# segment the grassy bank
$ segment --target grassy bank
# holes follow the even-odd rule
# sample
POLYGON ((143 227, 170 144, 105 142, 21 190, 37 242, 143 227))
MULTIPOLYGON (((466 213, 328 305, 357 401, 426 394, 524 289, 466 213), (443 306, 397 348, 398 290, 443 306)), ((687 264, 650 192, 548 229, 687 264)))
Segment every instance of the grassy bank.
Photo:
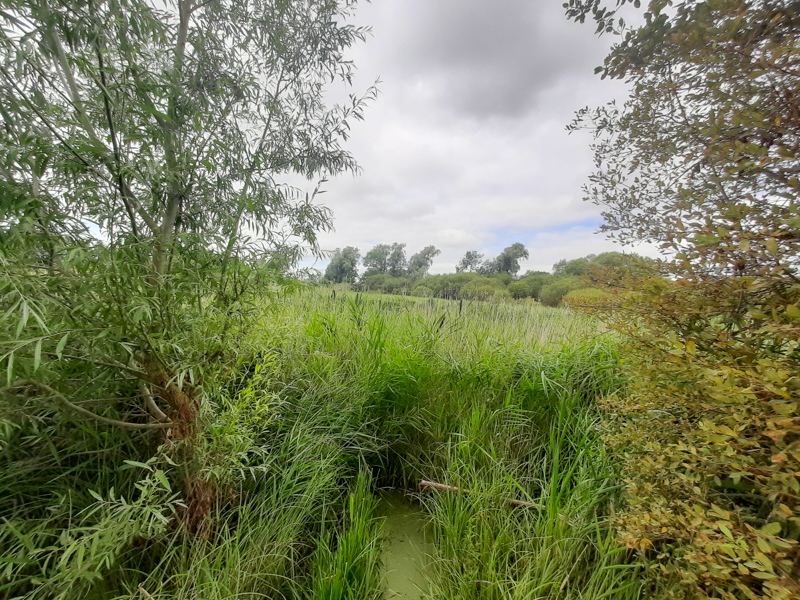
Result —
POLYGON ((13 407, 35 401, 20 394, 5 394, 3 411, 0 593, 9 597, 52 598, 379 598, 383 592, 380 572, 382 529, 376 508, 378 489, 390 487, 417 492, 433 530, 436 554, 428 574, 432 598, 636 598, 639 594, 638 578, 606 526, 617 493, 612 463, 599 440, 595 399, 621 387, 613 341, 603 337, 595 320, 563 310, 532 306, 344 295, 310 290, 265 301, 236 334, 237 359, 205 375, 204 392, 208 397, 200 448, 194 448, 193 489, 179 489, 182 447, 151 432, 122 431, 100 424, 76 423, 43 404, 38 419, 23 418, 13 407), (179 526, 184 496, 204 492, 213 508, 201 531, 188 535, 179 526), (460 488, 461 492, 417 491, 420 479, 460 488))

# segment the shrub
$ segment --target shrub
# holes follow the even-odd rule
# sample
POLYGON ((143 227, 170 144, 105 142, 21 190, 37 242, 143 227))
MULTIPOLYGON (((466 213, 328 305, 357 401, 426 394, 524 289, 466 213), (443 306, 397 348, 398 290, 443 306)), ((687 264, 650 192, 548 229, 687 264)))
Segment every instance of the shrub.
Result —
POLYGON ((524 298, 539 298, 542 288, 555 279, 552 275, 545 273, 536 273, 527 275, 514 282, 510 283, 507 289, 510 295, 515 299, 524 298))
POLYGON ((431 297, 433 294, 432 290, 428 287, 424 285, 415 286, 411 292, 411 296, 422 297, 431 297))
POLYGON ((555 307, 559 305, 564 297, 570 292, 581 288, 584 284, 580 278, 576 277, 566 277, 557 279, 544 287, 541 291, 540 300, 545 305, 555 307))

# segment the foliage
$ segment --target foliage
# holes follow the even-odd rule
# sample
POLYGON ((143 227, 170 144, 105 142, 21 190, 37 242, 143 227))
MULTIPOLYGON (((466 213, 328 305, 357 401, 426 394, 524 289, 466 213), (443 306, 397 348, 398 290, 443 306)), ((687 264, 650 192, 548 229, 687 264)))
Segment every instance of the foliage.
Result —
POLYGON ((374 247, 365 254, 363 260, 364 267, 366 268, 365 276, 376 274, 388 274, 394 277, 401 277, 406 275, 408 264, 405 253, 405 244, 397 243, 390 244, 379 244, 374 247))
POLYGON ((539 298, 542 303, 547 306, 559 306, 566 295, 574 290, 580 289, 586 285, 580 277, 564 277, 558 278, 542 287, 539 298))
POLYGON ((379 558, 381 522, 375 515, 379 500, 371 492, 372 481, 368 474, 361 472, 356 480, 355 488, 349 495, 345 517, 345 528, 335 540, 335 551, 331 549, 332 541, 322 540, 316 551, 316 559, 312 597, 316 600, 336 600, 374 598, 380 598, 382 573, 380 569, 379 558))
MULTIPOLYGON (((796 3, 776 0, 680 2, 649 2, 643 25, 626 31, 599 71, 630 82, 634 94, 622 109, 614 106, 579 113, 575 127, 587 125, 595 131, 597 170, 586 193, 589 199, 605 206, 606 229, 624 241, 646 240, 658 243, 675 258, 654 266, 650 275, 638 272, 604 278, 613 292, 589 306, 632 341, 630 368, 636 376, 631 396, 614 402, 612 443, 625 455, 628 506, 617 520, 623 540, 647 559, 661 563, 652 573, 678 583, 686 597, 787 598, 798 595, 800 516, 797 441, 800 318, 798 184, 798 15, 796 3)), ((602 31, 620 29, 619 20, 600 0, 571 0, 567 13, 580 20, 592 13, 602 31)))
POLYGON ((570 291, 563 297, 562 301, 568 305, 577 301, 580 303, 583 299, 592 298, 600 298, 606 295, 607 291, 601 288, 592 287, 590 288, 581 288, 570 291))
POLYGON ((419 252, 411 256, 408 263, 408 272, 410 277, 414 280, 426 277, 435 257, 441 254, 441 250, 437 249, 434 245, 429 245, 419 252))
POLYGON ((256 305, 276 295, 304 250, 317 251, 316 232, 330 226, 330 214, 309 196, 279 183, 288 174, 319 179, 357 166, 341 145, 351 119, 361 117, 366 98, 352 97, 347 106, 326 106, 325 85, 334 80, 349 81, 353 67, 342 54, 367 31, 346 24, 353 2, 181 2, 175 4, 3 2, 0 39, 0 151, 3 174, 0 190, 0 356, 6 380, 0 392, 0 458, 2 477, 0 596, 57 599, 116 596, 136 589, 143 572, 158 572, 160 560, 172 565, 167 547, 186 550, 213 538, 242 497, 242 480, 252 476, 266 445, 254 433, 265 431, 275 399, 266 389, 219 390, 223 375, 239 367, 241 335, 256 305))
MULTIPOLYGON (((342 53, 367 32, 342 22, 351 12, 353 3, 214 2, 198 4, 183 0, 162 9, 143 2, 99 4, 7 2, 2 17, 0 92, 5 126, 0 141, 5 172, 0 230, 3 238, 2 269, 3 354, 9 384, 14 374, 34 375, 49 362, 91 361, 116 370, 126 388, 131 374, 142 381, 152 417, 163 424, 171 419, 178 437, 193 437, 202 394, 200 384, 209 357, 225 350, 226 319, 241 317, 245 292, 297 263, 303 245, 316 252, 316 232, 330 225, 328 211, 275 180, 288 172, 314 178, 356 168, 353 158, 340 147, 351 118, 361 118, 365 99, 353 97, 350 106, 325 106, 323 84, 332 79, 350 80, 352 66, 342 53), (262 237, 263 245, 248 245, 242 233, 243 227, 262 237)), ((72 367, 48 366, 45 373, 57 380, 72 367)))
POLYGON ((798 459, 795 448, 797 397, 797 358, 792 355, 798 323, 788 319, 780 321, 766 314, 750 314, 732 325, 729 315, 738 294, 746 294, 754 283, 737 278, 703 283, 656 278, 617 281, 611 293, 592 301, 586 297, 576 301, 600 315, 607 324, 631 338, 629 368, 635 375, 629 397, 609 402, 611 429, 608 439, 624 456, 628 507, 617 516, 623 542, 661 564, 655 572, 680 583, 689 596, 698 591, 709 596, 790 597, 794 594, 800 525, 796 510, 798 459))
POLYGON ((330 262, 325 271, 324 280, 332 283, 355 282, 358 277, 358 271, 357 266, 361 256, 358 248, 349 246, 342 249, 337 248, 331 257, 330 262))
POLYGON ((577 277, 590 276, 599 272, 606 272, 610 270, 622 271, 637 268, 642 265, 646 265, 649 260, 634 253, 624 253, 612 251, 603 253, 599 255, 591 254, 581 258, 571 260, 563 259, 557 262, 552 269, 552 274, 556 277, 568 276, 577 277))
POLYGON ((532 298, 539 299, 542 288, 548 283, 553 280, 553 276, 545 272, 540 272, 530 273, 530 272, 519 279, 510 283, 507 288, 510 295, 515 299, 528 298, 532 298))
MULTIPOLYGON (((510 273, 497 267, 497 260, 504 261, 525 249, 519 244, 515 244, 497 259, 488 262, 490 266, 480 273, 458 272, 454 274, 427 276, 422 280, 412 277, 394 277, 390 275, 368 271, 361 277, 360 288, 369 291, 377 291, 389 294, 409 294, 414 296, 459 299, 501 300, 509 298, 518 299, 532 298, 554 307, 559 305, 563 297, 575 289, 592 287, 611 273, 617 276, 631 272, 638 272, 647 267, 649 260, 632 253, 608 252, 572 260, 563 259, 554 265, 552 274, 544 272, 529 272, 515 281, 510 273)), ((432 245, 425 250, 435 250, 432 245)), ((518 270, 519 265, 510 268, 518 270)))
POLYGON ((553 266, 552 274, 557 277, 567 276, 576 277, 580 277, 588 274, 590 267, 590 260, 594 257, 590 254, 589 256, 572 260, 562 259, 553 266))
POLYGON ((484 257, 485 256, 477 251, 471 250, 466 252, 465 256, 458 263, 455 268, 456 273, 462 273, 477 272, 479 269, 484 257))
MULTIPOLYGON (((196 481, 213 478, 229 491, 215 498, 221 509, 211 512, 199 534, 173 529, 183 493, 180 458, 183 443, 173 437, 163 444, 158 432, 114 427, 65 412, 27 386, 4 392, 0 449, 2 510, 0 587, 11 597, 80 599, 85 597, 152 598, 158 600, 309 597, 375 588, 379 525, 372 512, 378 487, 414 487, 420 478, 434 478, 478 490, 475 507, 461 512, 460 496, 426 497, 429 515, 443 540, 438 570, 430 572, 433 587, 463 590, 453 597, 474 597, 475 557, 486 556, 485 566, 503 576, 503 589, 564 586, 566 597, 623 598, 637 586, 635 570, 621 565, 623 553, 599 530, 612 491, 604 488, 609 471, 595 432, 591 400, 620 387, 611 344, 585 341, 599 331, 595 320, 567 311, 519 305, 325 294, 312 289, 263 297, 231 332, 239 353, 204 375, 203 435, 195 441, 196 481), (518 529, 521 517, 527 534, 517 537, 513 555, 490 542, 518 529), (505 496, 548 505, 548 510, 502 508, 505 496), (441 528, 444 518, 461 517, 470 527, 461 534, 441 528), (582 451, 566 432, 577 429, 583 433, 582 451), (146 499, 136 488, 141 482, 154 492, 146 499), (459 545, 471 551, 453 555, 459 545)), ((100 367, 73 371, 75 392, 83 386, 107 390, 100 367)), ((118 402, 95 396, 89 406, 100 414, 119 419, 118 402)), ((130 422, 141 416, 131 409, 130 422)))
POLYGON ((461 487, 466 493, 429 492, 422 498, 427 517, 432 521, 436 550, 428 576, 433 597, 475 598, 477 581, 481 581, 482 598, 522 598, 549 593, 566 598, 637 598, 639 591, 636 569, 624 564, 625 553, 603 529, 604 512, 614 494, 610 462, 603 454, 591 399, 616 389, 621 383, 614 368, 613 348, 601 341, 579 342, 595 332, 593 321, 565 311, 532 306, 392 298, 360 294, 356 297, 303 294, 294 297, 275 318, 291 324, 292 335, 283 334, 280 352, 293 367, 293 384, 338 391, 335 395, 377 406, 380 413, 370 413, 384 440, 392 440, 385 455, 372 458, 378 485, 412 488, 422 478, 461 487), (530 502, 533 506, 507 507, 506 498, 530 502))
POLYGON ((351 106, 327 108, 322 98, 323 83, 332 78, 350 79, 352 66, 341 57, 345 49, 365 36, 365 31, 337 21, 351 12, 352 4, 310 2, 306 4, 218 2, 199 4, 186 0, 156 10, 147 3, 99 4, 7 2, 4 7, 2 44, 3 66, 0 72, 5 125, 2 141, 6 184, 3 220, 28 220, 39 235, 54 237, 64 216, 96 222, 111 241, 131 238, 152 244, 150 255, 157 273, 166 273, 175 242, 185 233, 221 234, 223 247, 231 254, 245 225, 276 247, 285 248, 292 237, 316 248, 315 230, 329 226, 329 214, 275 181, 278 176, 292 171, 310 178, 356 168, 352 158, 340 146, 350 118, 361 118, 364 100, 354 98, 351 106))
POLYGON ((359 287, 367 291, 377 291, 388 294, 402 294, 407 293, 412 284, 411 279, 404 277, 396 277, 386 273, 371 273, 367 272, 361 277, 359 287))
POLYGON ((506 248, 495 258, 484 262, 478 270, 480 272, 485 274, 492 273, 507 273, 514 277, 520 270, 519 260, 529 258, 529 253, 522 243, 517 242, 506 248))
POLYGON ((405 244, 395 243, 391 244, 378 244, 365 254, 363 262, 366 270, 362 277, 362 283, 368 286, 368 289, 379 289, 381 284, 375 282, 384 280, 381 278, 375 278, 376 275, 389 275, 394 278, 407 278, 409 283, 426 276, 434 258, 442 252, 431 245, 414 254, 410 259, 406 259, 405 244))
POLYGON ((423 287, 429 291, 429 295, 441 298, 458 299, 462 298, 471 299, 479 295, 485 298, 492 297, 495 293, 505 296, 505 289, 511 278, 506 275, 507 281, 500 273, 489 276, 473 273, 457 273, 446 275, 433 275, 417 281, 410 287, 413 295, 418 288, 423 287), (479 287, 483 289, 478 292, 479 287))

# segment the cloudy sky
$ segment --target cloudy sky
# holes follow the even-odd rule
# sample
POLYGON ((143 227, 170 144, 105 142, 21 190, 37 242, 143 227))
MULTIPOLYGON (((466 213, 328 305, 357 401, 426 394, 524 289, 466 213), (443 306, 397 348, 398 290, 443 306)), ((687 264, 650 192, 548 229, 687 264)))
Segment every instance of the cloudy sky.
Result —
MULTIPOLYGON (((587 132, 568 134, 565 128, 578 108, 626 98, 626 88, 620 82, 602 81, 593 72, 605 56, 613 37, 596 38, 592 24, 581 25, 566 21, 560 0, 376 0, 360 6, 355 22, 372 26, 372 38, 351 52, 359 71, 354 88, 363 89, 380 77, 379 98, 366 112, 366 120, 355 124, 348 145, 363 169, 359 177, 341 176, 329 182, 321 201, 334 211, 335 231, 321 237, 323 249, 356 245, 363 253, 378 243, 405 242, 409 256, 430 243, 443 251, 430 270, 434 273, 450 272, 467 250, 478 250, 491 257, 513 242, 524 242, 532 256, 522 268, 549 270, 557 260, 621 248, 596 232, 601 220, 599 208, 583 201, 581 189, 593 167, 587 132)), ((324 270, 325 260, 313 265, 324 270)))

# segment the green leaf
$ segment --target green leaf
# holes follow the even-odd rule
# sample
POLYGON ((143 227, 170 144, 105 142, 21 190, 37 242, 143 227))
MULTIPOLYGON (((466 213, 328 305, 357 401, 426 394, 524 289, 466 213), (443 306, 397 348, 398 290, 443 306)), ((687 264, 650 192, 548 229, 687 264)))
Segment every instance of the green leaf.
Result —
POLYGON ((34 372, 37 371, 41 363, 41 358, 42 346, 43 338, 40 338, 37 342, 35 346, 34 355, 34 372))
POLYGON ((69 331, 60 339, 56 347, 55 353, 60 361, 62 356, 63 350, 67 342, 69 335, 69 331))
POLYGON ((768 252, 773 256, 777 255, 778 251, 778 242, 773 238, 771 238, 765 242, 765 246, 768 252))
POLYGON ((126 460, 122 461, 127 465, 131 467, 137 467, 142 468, 152 473, 152 467, 149 465, 138 461, 130 460, 126 460))
POLYGON ((23 313, 22 317, 18 323, 16 331, 16 336, 18 339, 22 331, 26 325, 29 317, 29 308, 27 302, 23 302, 23 313))
POLYGON ((767 524, 767 525, 760 529, 760 533, 767 535, 776 535, 780 533, 782 528, 780 523, 776 522, 772 522, 767 524))
POLYGON ((164 487, 167 491, 171 493, 171 487, 167 478, 164 472, 160 470, 155 472, 155 476, 158 480, 164 487))
POLYGON ((90 489, 89 491, 88 489, 89 494, 99 502, 103 502, 103 498, 102 497, 99 493, 95 491, 90 489))

